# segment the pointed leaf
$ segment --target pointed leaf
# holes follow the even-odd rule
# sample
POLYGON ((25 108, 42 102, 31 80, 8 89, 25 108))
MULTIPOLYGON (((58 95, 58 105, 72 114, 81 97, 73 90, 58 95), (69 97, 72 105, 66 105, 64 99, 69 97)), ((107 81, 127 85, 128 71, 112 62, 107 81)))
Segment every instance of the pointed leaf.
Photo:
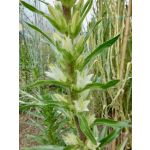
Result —
POLYGON ((99 141, 106 137, 107 131, 107 126, 104 126, 103 130, 102 131, 99 139, 97 140, 99 141))
POLYGON ((52 85, 50 84, 54 85, 52 84, 61 86, 66 87, 70 87, 70 84, 64 83, 62 82, 49 80, 44 80, 46 81, 38 81, 35 83, 34 84, 23 87, 21 88, 32 87, 43 84, 49 84, 52 85))
POLYGON ((22 147, 22 149, 31 150, 63 150, 64 146, 60 146, 50 145, 43 145, 45 146, 40 146, 26 147, 22 147))
POLYGON ((74 146, 71 145, 69 145, 62 150, 75 150, 75 147, 77 146, 72 145, 74 146))
POLYGON ((87 65, 90 60, 96 56, 101 53, 105 50, 111 46, 116 42, 120 35, 120 34, 115 37, 109 40, 102 44, 93 51, 90 55, 85 58, 83 65, 81 69, 81 70, 87 65))
POLYGON ((115 128, 129 127, 133 127, 126 122, 114 121, 109 119, 105 119, 103 118, 101 119, 95 119, 94 123, 93 124, 93 125, 97 125, 102 124, 100 125, 105 125, 115 128))
POLYGON ((91 0, 88 0, 85 4, 82 10, 81 15, 81 17, 84 13, 89 4, 91 0))
POLYGON ((52 39, 46 34, 40 30, 40 29, 33 25, 24 21, 27 25, 39 32, 45 37, 54 45, 54 43, 52 39))
POLYGON ((37 103, 25 103, 26 105, 19 108, 19 110, 21 110, 32 107, 42 107, 40 106, 44 107, 42 106, 56 107, 63 107, 63 106, 60 102, 54 101, 50 101, 46 103, 41 102, 37 103))
POLYGON ((94 133, 94 137, 97 137, 98 139, 99 135, 98 129, 96 125, 94 125, 93 128, 94 133))
POLYGON ((79 92, 83 91, 87 89, 101 90, 103 90, 111 87, 117 84, 120 80, 113 80, 105 84, 99 83, 94 83, 88 84, 81 90, 79 92))
POLYGON ((92 143, 96 145, 97 143, 88 125, 88 123, 84 116, 79 116, 79 124, 82 131, 91 141, 92 143))
POLYGON ((101 140, 100 143, 101 143, 99 147, 102 148, 107 144, 111 142, 115 139, 120 135, 122 129, 121 128, 117 128, 119 129, 116 129, 110 133, 107 137, 101 140))
POLYGON ((50 4, 41 0, 38 0, 41 2, 47 5, 51 5, 50 4))
POLYGON ((41 11, 40 11, 33 6, 29 4, 24 1, 20 1, 23 5, 31 11, 39 14, 43 16, 50 21, 51 24, 56 28, 58 29, 56 30, 61 30, 58 24, 47 15, 43 12, 41 11))
POLYGON ((124 148, 128 140, 128 136, 120 145, 117 149, 118 150, 124 150, 124 148))

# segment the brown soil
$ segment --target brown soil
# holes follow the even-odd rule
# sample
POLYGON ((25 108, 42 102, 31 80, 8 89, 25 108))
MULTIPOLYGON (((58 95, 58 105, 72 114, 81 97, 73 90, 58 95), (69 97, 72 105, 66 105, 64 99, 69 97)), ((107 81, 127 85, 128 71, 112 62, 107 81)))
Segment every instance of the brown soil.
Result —
POLYGON ((26 114, 19 114, 19 150, 24 150, 20 147, 29 147, 41 145, 39 144, 35 141, 32 140, 32 141, 25 142, 25 141, 30 139, 30 138, 24 135, 31 134, 38 135, 40 131, 37 127, 21 123, 22 122, 32 122, 29 120, 29 116, 26 114))

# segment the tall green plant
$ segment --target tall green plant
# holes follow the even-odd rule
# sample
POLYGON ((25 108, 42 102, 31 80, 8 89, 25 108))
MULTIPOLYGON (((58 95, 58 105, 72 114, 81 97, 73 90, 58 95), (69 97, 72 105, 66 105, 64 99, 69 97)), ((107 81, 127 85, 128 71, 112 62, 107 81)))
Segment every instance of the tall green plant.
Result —
POLYGON ((81 31, 81 27, 82 23, 90 9, 92 5, 93 0, 89 0, 84 4, 84 0, 79 0, 76 5, 76 0, 60 0, 61 2, 56 3, 55 9, 48 4, 48 8, 50 16, 30 5, 23 1, 20 2, 30 10, 43 16, 61 33, 66 35, 62 37, 55 33, 53 39, 52 39, 38 28, 31 24, 27 23, 29 26, 42 34, 58 52, 58 57, 60 64, 59 66, 55 64, 50 64, 50 72, 44 72, 52 80, 39 81, 32 85, 27 87, 31 87, 42 84, 53 84, 65 87, 69 93, 67 95, 55 94, 51 96, 53 100, 48 100, 44 101, 38 100, 34 102, 30 103, 26 102, 24 106, 20 107, 20 110, 31 107, 47 107, 47 106, 63 110, 62 112, 66 116, 66 123, 72 128, 67 134, 62 136, 65 145, 58 146, 58 144, 49 145, 36 147, 28 148, 24 149, 57 149, 72 150, 78 149, 90 150, 88 149, 97 150, 103 147, 107 144, 113 141, 120 134, 123 127, 130 127, 129 121, 124 122, 114 121, 107 119, 97 118, 89 113, 89 106, 92 100, 88 97, 91 90, 104 90, 114 86, 120 81, 118 80, 113 80, 108 82, 104 84, 97 82, 92 82, 93 74, 88 74, 86 67, 91 60, 113 45, 119 37, 119 35, 105 42, 97 47, 92 53, 87 56, 83 55, 83 52, 85 48, 86 42, 94 28, 101 22, 99 21, 97 22, 91 31, 90 31, 85 35, 79 36, 79 34, 81 31), (98 132, 96 129, 98 124, 106 125, 115 128, 108 136, 103 136, 99 137, 98 132), (92 129, 94 129, 94 133, 93 135, 92 129), (78 37, 78 40, 74 40, 77 38, 78 37), (69 117, 69 122, 67 119, 69 117))

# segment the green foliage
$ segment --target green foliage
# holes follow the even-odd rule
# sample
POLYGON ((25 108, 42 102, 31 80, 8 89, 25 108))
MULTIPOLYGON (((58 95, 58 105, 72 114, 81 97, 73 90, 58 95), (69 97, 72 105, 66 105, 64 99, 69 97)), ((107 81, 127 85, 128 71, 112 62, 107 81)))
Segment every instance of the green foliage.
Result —
MULTIPOLYGON (((128 84, 127 75, 129 74, 130 68, 127 67, 127 71, 122 88, 120 90, 119 80, 116 78, 119 78, 119 55, 116 59, 116 70, 113 66, 115 61, 112 59, 114 54, 118 55, 119 47, 117 41, 120 36, 119 32, 114 32, 115 37, 112 39, 111 32, 111 28, 102 30, 101 27, 105 24, 102 25, 102 16, 98 17, 94 24, 88 32, 78 40, 74 40, 79 34, 81 31, 81 26, 84 20, 92 6, 93 2, 92 0, 88 0, 83 7, 83 0, 80 0, 76 6, 75 5, 76 0, 67 1, 63 0, 59 0, 62 2, 62 9, 55 6, 55 9, 47 3, 50 16, 47 15, 33 6, 23 1, 20 2, 31 11, 45 17, 60 33, 65 34, 63 38, 59 37, 59 35, 55 34, 54 40, 47 34, 45 33, 39 28, 27 22, 25 22, 28 26, 37 31, 48 40, 50 44, 45 41, 57 54, 60 63, 56 65, 52 64, 47 76, 54 80, 45 80, 44 68, 41 66, 42 71, 35 66, 32 72, 34 72, 36 79, 32 80, 30 83, 26 82, 25 86, 21 87, 22 89, 34 87, 34 89, 39 91, 34 96, 27 91, 27 92, 20 90, 20 106, 19 110, 28 110, 28 108, 35 108, 36 112, 32 112, 28 111, 29 114, 42 120, 42 124, 30 118, 31 123, 25 122, 23 123, 38 127, 42 132, 38 135, 28 135, 33 141, 33 139, 42 145, 23 149, 32 149, 36 150, 41 149, 73 150, 78 149, 98 149, 99 146, 102 150, 105 145, 111 142, 119 136, 123 127, 131 127, 131 126, 124 116, 124 122, 109 120, 111 119, 104 119, 108 117, 107 101, 106 98, 108 95, 114 104, 117 97, 124 88, 126 80, 128 84), (88 113, 90 106, 88 106, 89 102, 93 107, 95 102, 91 100, 96 99, 96 95, 94 98, 89 94, 90 90, 101 90, 100 92, 103 98, 98 98, 103 100, 101 101, 103 109, 97 108, 102 111, 102 118, 96 118, 88 113), (56 94, 52 94, 55 92, 49 92, 49 85, 54 85, 56 94), (101 132, 100 137, 97 125, 105 125, 101 132), (107 134, 109 126, 115 128, 112 132, 107 134), (101 36, 106 33, 110 40, 101 36), (93 71, 95 80, 91 81, 93 71), (92 67, 91 74, 87 76, 87 74, 92 67), (84 70, 85 68, 91 66, 88 71, 84 70), (93 62, 91 61, 96 57, 97 61, 93 62), (97 28, 99 32, 93 32, 97 28), (86 55, 86 50, 88 49, 88 55, 86 55), (92 45, 88 44, 90 40, 92 45), (116 77, 115 70, 117 73, 117 77, 116 77), (115 46, 117 49, 113 50, 115 46), (114 91, 118 89, 118 92, 114 91), (28 101, 25 100, 27 97, 28 101)), ((27 75, 26 53, 22 46, 21 49, 22 63, 25 67, 26 78, 31 75, 27 75)), ((127 138, 119 147, 118 149, 123 149, 127 141, 127 138)), ((28 56, 31 56, 28 52, 28 47, 26 46, 28 56)), ((128 94, 131 95, 131 87, 128 94)), ((122 111, 122 104, 120 102, 122 111)), ((94 114, 94 107, 92 111, 94 114)), ((111 108, 114 105, 110 105, 111 108)), ((128 103, 127 108, 129 109, 128 103)), ((41 61, 42 63, 42 56, 41 61)))

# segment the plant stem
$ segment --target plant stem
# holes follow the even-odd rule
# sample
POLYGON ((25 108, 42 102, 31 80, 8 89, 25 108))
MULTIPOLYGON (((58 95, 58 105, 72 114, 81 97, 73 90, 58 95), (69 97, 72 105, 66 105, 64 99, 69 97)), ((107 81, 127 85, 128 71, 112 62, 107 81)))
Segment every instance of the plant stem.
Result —
MULTIPOLYGON (((74 116, 74 118, 77 128, 80 138, 80 140, 82 140, 85 144, 86 137, 82 131, 80 127, 78 117, 76 116, 74 116)), ((68 76, 69 74, 72 79, 72 82, 75 83, 75 82, 74 78, 75 80, 74 73, 74 62, 71 62, 67 64, 68 70, 68 76)), ((71 9, 66 7, 62 5, 63 10, 63 14, 67 21, 67 24, 71 18, 71 9)), ((78 98, 78 96, 72 92, 71 87, 70 89, 70 93, 72 102, 73 100, 77 100, 78 98)), ((72 45, 73 43, 73 38, 72 40, 72 45)))

